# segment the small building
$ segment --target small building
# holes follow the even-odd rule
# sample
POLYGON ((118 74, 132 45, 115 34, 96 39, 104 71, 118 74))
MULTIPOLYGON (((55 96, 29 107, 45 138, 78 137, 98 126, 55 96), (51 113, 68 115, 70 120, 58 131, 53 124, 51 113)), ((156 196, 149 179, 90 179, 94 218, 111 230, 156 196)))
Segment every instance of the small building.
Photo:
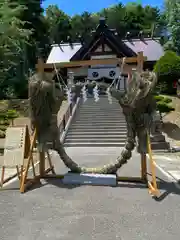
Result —
MULTIPOLYGON (((95 32, 90 40, 84 44, 78 43, 68 44, 58 44, 52 45, 52 48, 47 60, 47 63, 51 63, 55 64, 61 62, 68 62, 85 60, 98 59, 110 59, 128 57, 136 57, 139 52, 143 52, 143 55, 148 58, 144 63, 144 69, 152 70, 155 63, 164 53, 162 45, 160 43, 160 39, 156 38, 147 38, 143 37, 143 34, 140 34, 138 39, 132 39, 127 35, 127 39, 121 39, 117 36, 115 32, 108 28, 104 18, 101 18, 95 32)), ((121 67, 117 64, 113 64, 109 65, 101 65, 80 67, 63 68, 63 74, 65 78, 71 72, 73 72, 75 79, 80 80, 86 78, 98 81, 104 79, 111 81, 115 78, 118 77, 121 71, 121 67)), ((123 70, 123 74, 127 74, 131 72, 133 68, 137 68, 135 64, 126 64, 123 70)))

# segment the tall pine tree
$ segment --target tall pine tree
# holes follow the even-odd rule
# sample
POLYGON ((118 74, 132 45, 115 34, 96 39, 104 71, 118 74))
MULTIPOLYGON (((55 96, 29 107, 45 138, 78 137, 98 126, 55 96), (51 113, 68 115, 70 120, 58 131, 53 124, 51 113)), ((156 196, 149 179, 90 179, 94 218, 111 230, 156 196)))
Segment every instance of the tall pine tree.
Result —
MULTIPOLYGON (((23 74, 19 75, 19 69, 24 67, 20 67, 23 62, 21 57, 24 56, 24 45, 28 44, 29 37, 31 33, 30 29, 24 30, 24 22, 19 19, 24 10, 24 6, 18 5, 17 3, 13 3, 9 0, 5 0, 0 2, 0 15, 1 17, 0 21, 1 25, 0 32, 0 98, 7 97, 11 95, 16 96, 16 89, 15 91, 16 82, 20 81, 19 76, 23 77, 23 74)), ((21 86, 24 84, 21 82, 21 86)))
POLYGON ((30 45, 26 45, 26 49, 29 66, 32 70, 34 67, 38 56, 43 56, 45 47, 48 43, 47 28, 45 22, 44 23, 43 9, 41 5, 42 4, 42 0, 18 0, 18 3, 25 6, 25 9, 21 15, 21 20, 26 22, 24 26, 27 29, 32 29, 33 32, 30 39, 30 45))

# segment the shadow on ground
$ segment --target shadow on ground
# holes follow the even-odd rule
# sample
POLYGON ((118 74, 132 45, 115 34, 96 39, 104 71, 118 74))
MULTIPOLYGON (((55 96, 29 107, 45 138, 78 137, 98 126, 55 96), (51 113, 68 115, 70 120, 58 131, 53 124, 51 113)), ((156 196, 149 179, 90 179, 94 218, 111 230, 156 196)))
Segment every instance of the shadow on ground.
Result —
POLYGON ((163 125, 163 132, 167 134, 167 136, 175 140, 180 140, 180 128, 174 123, 168 122, 164 122, 163 125))
MULTIPOLYGON (((175 183, 171 182, 164 181, 163 179, 157 177, 157 185, 160 192, 160 196, 158 197, 153 197, 157 202, 161 202, 163 200, 169 195, 171 194, 180 195, 180 188, 177 187, 175 183)), ((148 190, 147 185, 140 183, 123 183, 119 182, 118 185, 118 187, 126 188, 130 188, 147 189, 148 192, 148 190)))
MULTIPOLYGON (((166 198, 167 196, 171 194, 180 195, 180 187, 178 188, 175 182, 169 182, 157 177, 157 182, 158 188, 160 192, 160 195, 157 199, 157 197, 153 197, 155 201, 160 202, 166 198)), ((41 182, 33 185, 29 188, 28 187, 27 191, 33 191, 46 186, 49 185, 51 185, 61 189, 61 188, 70 190, 78 187, 82 187, 85 185, 76 185, 78 184, 67 185, 63 184, 61 179, 49 178, 45 179, 42 179, 41 182)), ((146 189, 148 193, 148 188, 146 184, 138 183, 123 182, 119 182, 116 187, 111 187, 114 188, 126 188, 130 189, 134 188, 141 189, 146 189)), ((5 188, 4 187, 1 191, 5 190, 8 191, 15 190, 19 191, 18 185, 16 183, 16 186, 12 186, 5 188)), ((102 188, 107 187, 105 186, 101 186, 102 188)), ((92 186, 95 188, 96 188, 96 186, 92 186)))
MULTIPOLYGON (((177 187, 175 183, 171 182, 168 182, 162 179, 157 177, 157 182, 158 188, 160 192, 160 196, 158 198, 154 197, 153 198, 158 202, 162 201, 163 200, 170 194, 180 195, 180 188, 177 187)), ((35 189, 38 187, 42 187, 46 185, 52 185, 58 188, 60 188, 73 189, 78 187, 82 187, 84 185, 64 185, 60 179, 45 179, 42 184, 39 185, 41 186, 34 186, 31 190, 35 189)), ((127 188, 132 189, 130 188, 147 189, 148 192, 148 188, 146 184, 138 183, 120 182, 119 182, 117 186, 112 188, 120 187, 121 188, 127 188)), ((94 188, 97 186, 93 186, 94 188)), ((105 187, 107 186, 103 186, 101 187, 105 187)), ((109 187, 108 185, 107 187, 109 187)), ((149 175, 150 177, 150 174, 149 175)))

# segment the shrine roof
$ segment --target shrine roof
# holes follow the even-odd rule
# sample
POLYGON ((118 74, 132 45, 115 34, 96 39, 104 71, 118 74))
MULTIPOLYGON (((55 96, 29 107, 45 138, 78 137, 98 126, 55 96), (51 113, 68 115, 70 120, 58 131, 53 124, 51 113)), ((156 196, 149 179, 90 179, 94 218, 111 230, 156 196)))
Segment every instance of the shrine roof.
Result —
MULTIPOLYGON (((160 43, 158 38, 153 38, 155 39, 149 38, 144 38, 144 40, 136 39, 126 40, 122 40, 126 46, 133 50, 136 53, 143 51, 143 55, 147 57, 147 61, 157 61, 160 57, 164 55, 164 52, 163 47, 160 43)), ((74 43, 71 45, 67 43, 68 44, 56 44, 52 45, 52 48, 47 60, 47 64, 48 63, 69 62, 73 56, 77 53, 77 51, 81 49, 82 45, 81 43, 74 43)))
POLYGON ((143 38, 145 39, 140 39, 124 40, 124 43, 135 52, 137 53, 141 51, 143 51, 143 55, 147 57, 147 61, 157 61, 160 57, 164 55, 164 52, 163 47, 160 43, 160 38, 143 38))
POLYGON ((80 43, 74 43, 71 45, 68 43, 64 43, 66 44, 56 44, 52 45, 52 49, 51 50, 47 60, 46 63, 52 63, 65 62, 69 62, 72 57, 82 46, 82 44, 80 43))
POLYGON ((74 61, 89 60, 93 54, 97 54, 97 49, 99 55, 104 55, 108 54, 105 49, 106 45, 110 50, 109 54, 115 55, 119 58, 124 57, 133 57, 137 56, 137 53, 142 51, 144 56, 147 57, 147 61, 157 61, 164 53, 163 47, 160 43, 160 39, 156 38, 148 38, 142 37, 135 39, 127 38, 129 39, 122 39, 117 36, 112 30, 108 28, 104 18, 101 18, 99 24, 96 29, 96 30, 93 34, 91 39, 82 45, 81 43, 76 43, 68 44, 70 43, 52 45, 51 51, 47 60, 47 63, 53 63, 74 61), (101 51, 98 50, 99 47, 101 47, 101 51))

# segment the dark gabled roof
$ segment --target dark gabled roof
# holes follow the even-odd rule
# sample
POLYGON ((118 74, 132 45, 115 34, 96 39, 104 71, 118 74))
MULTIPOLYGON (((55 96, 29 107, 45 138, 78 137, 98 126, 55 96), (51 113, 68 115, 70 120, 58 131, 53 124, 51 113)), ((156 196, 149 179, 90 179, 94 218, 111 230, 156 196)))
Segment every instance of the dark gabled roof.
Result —
POLYGON ((76 61, 86 59, 88 58, 88 53, 98 45, 100 44, 100 41, 106 43, 112 50, 116 52, 119 57, 130 57, 137 56, 136 52, 135 52, 130 48, 120 39, 116 36, 114 34, 108 27, 103 20, 100 20, 100 24, 97 27, 96 31, 93 36, 92 39, 83 46, 71 57, 70 61, 76 61))
POLYGON ((135 52, 137 53, 141 51, 143 52, 143 55, 147 57, 147 61, 155 61, 159 60, 160 57, 164 55, 164 51, 163 47, 160 42, 160 38, 146 38, 142 39, 131 39, 130 41, 128 40, 123 40, 124 44, 125 44, 135 52))

